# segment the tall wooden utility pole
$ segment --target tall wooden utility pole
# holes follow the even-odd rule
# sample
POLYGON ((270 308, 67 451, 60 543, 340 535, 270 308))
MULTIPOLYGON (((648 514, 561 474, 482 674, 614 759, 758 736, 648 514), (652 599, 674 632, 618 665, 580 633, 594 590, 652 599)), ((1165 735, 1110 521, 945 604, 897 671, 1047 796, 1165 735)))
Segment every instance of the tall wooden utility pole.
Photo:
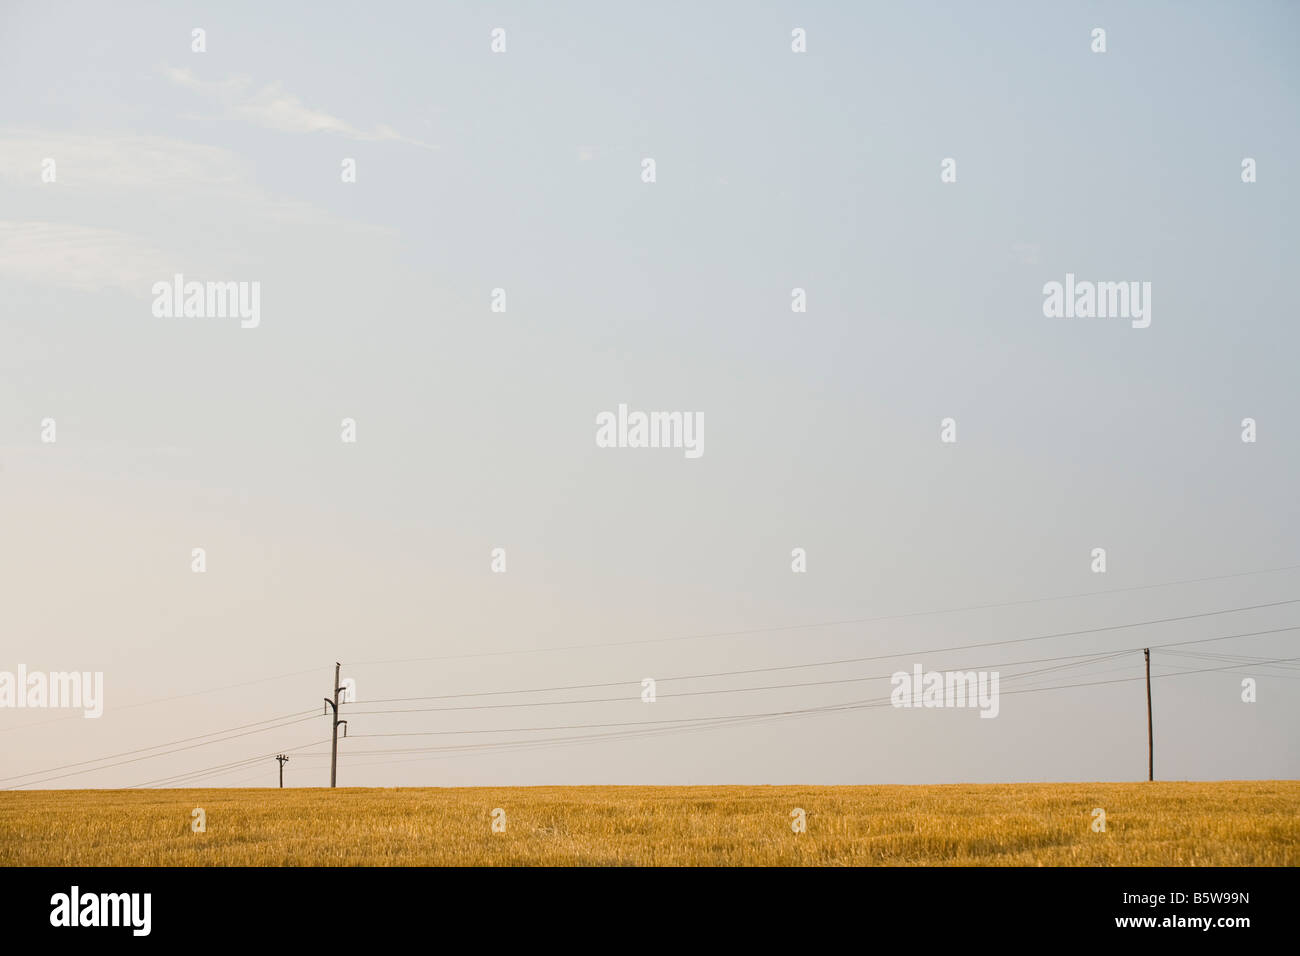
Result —
POLYGON ((1150 658, 1150 648, 1144 648, 1144 653, 1146 672, 1147 707, 1148 713, 1148 767, 1149 771, 1148 780, 1153 782, 1154 778, 1153 749, 1152 710, 1151 691, 1150 658))
POLYGON ((343 725, 345 738, 347 734, 346 725, 348 721, 339 719, 339 693, 346 689, 340 686, 340 663, 336 661, 334 684, 333 699, 324 698, 325 705, 333 708, 332 746, 330 772, 330 788, 336 787, 337 757, 338 728, 343 725))
POLYGON ((283 787, 283 771, 284 763, 290 759, 284 754, 280 754, 275 757, 279 763, 279 785, 282 790, 283 787))

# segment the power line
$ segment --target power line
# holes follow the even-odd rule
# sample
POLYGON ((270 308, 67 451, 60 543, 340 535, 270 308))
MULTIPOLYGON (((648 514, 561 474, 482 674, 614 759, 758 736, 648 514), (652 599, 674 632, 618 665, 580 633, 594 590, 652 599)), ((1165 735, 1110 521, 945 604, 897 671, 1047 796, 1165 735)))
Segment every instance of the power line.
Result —
MULTIPOLYGON (((245 760, 235 761, 231 763, 156 779, 136 786, 168 785, 184 780, 191 780, 240 768, 247 764, 264 759, 266 755, 259 755, 245 760)), ((1019 675, 1010 675, 1014 677, 1021 677, 1044 672, 1057 670, 1063 667, 1079 666, 1091 662, 1086 660, 1073 664, 1060 664, 1019 675)), ((745 718, 727 717, 721 718, 684 718, 678 721, 672 721, 668 723, 679 723, 683 720, 704 720, 711 721, 720 720, 724 722, 740 720, 745 718)), ((486 744, 474 745, 479 747, 494 748, 510 742, 498 742, 486 744)), ((1114 654, 1099 655, 1095 660, 1106 660, 1118 655, 1114 654)), ((288 752, 294 752, 314 744, 303 744, 296 748, 290 748, 288 752)), ((512 732, 512 729, 500 729, 495 731, 483 731, 486 732, 512 732)), ((326 756, 328 755, 312 753, 301 756, 326 756)), ((688 728, 658 728, 663 730, 684 729, 688 728)), ((640 726, 647 722, 632 722, 640 726)), ((551 728, 533 728, 525 730, 539 729, 553 729, 551 728)), ((388 736, 386 735, 360 735, 364 736, 388 736)), ((366 750, 354 753, 365 754, 366 750)))
MULTIPOLYGON (((1215 654, 1200 652, 1189 652, 1169 651, 1170 655, 1183 657, 1237 662, 1245 666, 1258 664, 1266 659, 1258 656, 1244 655, 1215 654)), ((1297 669, 1295 664, 1271 664, 1270 666, 1293 670, 1297 669)))
MULTIPOLYGON (((675 676, 660 678, 661 682, 722 677, 868 662, 896 658, 1030 642, 1166 623, 1297 603, 1300 599, 1293 599, 1285 601, 1205 612, 1188 615, 1019 638, 919 650, 915 649, 893 653, 833 660, 675 676)), ((487 691, 394 698, 379 698, 369 703, 391 703, 549 692, 564 690, 585 690, 636 684, 638 681, 622 680, 502 691, 487 691)), ((1271 633, 1296 629, 1292 627, 1222 637, 1205 639, 1200 642, 1271 633)), ((1197 641, 1189 641, 1176 644, 1193 643, 1197 641)))
MULTIPOLYGON (((147 754, 83 770, 76 770, 50 777, 11 785, 0 789, 13 789, 41 784, 85 773, 95 772, 158 757, 230 740, 291 725, 315 718, 315 713, 275 725, 228 735, 220 738, 173 749, 153 754, 147 754)), ((44 773, 49 771, 38 771, 44 773)))
MULTIPOLYGON (((268 677, 255 679, 196 691, 117 706, 113 709, 118 712, 125 710, 215 693, 220 691, 240 688, 306 674, 314 673, 324 669, 318 667, 268 677)), ((28 723, 4 728, 0 728, 0 733, 32 728, 73 719, 79 719, 75 714, 48 720, 28 723)))
MULTIPOLYGON (((810 708, 752 714, 711 716, 698 718, 681 718, 674 722, 687 726, 649 728, 645 734, 670 733, 695 729, 701 725, 703 729, 739 722, 812 716, 863 709, 890 704, 890 696, 810 708)), ((481 750, 510 747, 525 747, 552 742, 545 740, 523 740, 429 748, 395 748, 352 751, 348 756, 363 756, 367 754, 423 753, 481 750)), ((1100 681, 1089 681, 1005 691, 1000 694, 1010 695, 1098 686, 1144 680, 1144 675, 1100 681)), ((585 735, 554 740, 578 740, 616 738, 642 736, 638 730, 621 733, 585 735)), ((1197 673, 1206 673, 1231 669, 1219 667, 1162 675, 1153 675, 1152 679, 1179 677, 1197 673)), ((664 722, 655 721, 618 724, 573 725, 573 730, 579 727, 634 726, 664 722)), ((1279 659, 1273 663, 1300 661, 1300 658, 1279 659)), ((362 736, 388 736, 384 735, 357 735, 362 736)))
POLYGON ((244 768, 255 763, 259 764, 264 760, 266 755, 259 754, 253 757, 244 758, 201 770, 175 774, 138 784, 134 784, 124 789, 135 789, 157 785, 164 785, 190 778, 198 779, 202 777, 244 768))
MULTIPOLYGON (((646 728, 644 722, 633 722, 639 729, 561 737, 432 747, 374 749, 349 752, 349 756, 380 756, 398 754, 421 754, 450 755, 530 749, 547 746, 598 742, 604 740, 627 739, 711 730, 740 723, 756 723, 782 719, 795 719, 888 705, 891 697, 880 697, 812 708, 745 715, 727 715, 680 719, 671 727, 658 726, 646 728)), ((1101 680, 1006 691, 1008 695, 1090 687, 1144 680, 1143 676, 1101 680)), ((1229 668, 1205 668, 1200 670, 1167 675, 1153 675, 1153 679, 1183 676, 1190 673, 1207 673, 1229 668)), ((1294 663, 1300 658, 1270 660, 1265 663, 1294 663)), ((317 751, 302 756, 328 756, 317 751)))
POLYGON ((1287 566, 1119 588, 942 609, 935 609, 861 618, 684 635, 599 644, 579 644, 545 648, 534 648, 395 659, 350 662, 350 666, 408 663, 579 650, 607 649, 645 644, 728 637, 907 619, 983 610, 988 610, 1096 596, 1102 596, 1266 574, 1280 573, 1300 569, 1300 564, 1287 566))
MULTIPOLYGON (((164 785, 192 778, 196 779, 204 776, 208 776, 221 772, 240 768, 272 757, 275 753, 265 753, 209 768, 202 768, 196 771, 189 771, 158 778, 139 784, 134 784, 124 789, 135 789, 159 785, 164 785)), ((280 749, 279 753, 294 753, 306 747, 314 746, 323 741, 313 741, 294 747, 280 749)))
MULTIPOLYGON (((664 678, 664 681, 725 677, 813 667, 830 666, 907 656, 1042 640, 1051 638, 1127 628, 1201 617, 1205 617, 1295 603, 1300 599, 1221 610, 1176 617, 1050 634, 934 649, 902 652, 868 657, 740 670, 664 678)), ((5 789, 32 786, 75 775, 109 769, 143 759, 162 756, 267 730, 275 729, 312 718, 312 711, 297 712, 308 716, 298 717, 297 713, 283 716, 299 718, 269 727, 239 733, 187 747, 182 747, 114 763, 109 763, 79 771, 13 785, 5 789)), ((29 772, 0 780, 2 782, 100 762, 171 746, 275 721, 282 718, 268 718, 263 720, 172 742, 38 771, 29 772)), ((413 698, 380 699, 375 703, 485 696, 498 696, 506 694, 561 690, 584 689, 592 687, 621 686, 636 682, 630 680, 581 685, 565 685, 549 688, 507 691, 486 692, 413 698)), ((755 688, 733 688, 705 691, 683 692, 673 696, 701 696, 719 693, 734 693, 755 690, 783 689, 804 686, 821 686, 834 683, 855 682, 882 678, 873 677, 811 682, 755 688)), ((608 698, 588 701, 533 702, 519 705, 484 705, 466 708, 414 708, 390 711, 390 713, 435 712, 441 710, 492 709, 498 706, 538 706, 569 703, 582 703, 615 702, 624 698, 608 698)), ((1203 643, 1276 633, 1300 629, 1300 625, 1268 630, 1174 642, 1152 646, 1161 648, 1203 643)), ((1068 655, 1063 657, 1046 658, 1000 665, 979 665, 984 666, 1017 666, 1022 663, 1034 663, 1061 660, 1071 660, 1077 657, 1093 657, 1093 663, 1109 658, 1090 655, 1068 655)), ((1128 651, 1113 652, 1111 657, 1128 651)), ((359 713, 385 713, 364 711, 359 713)))
MULTIPOLYGON (((1300 564, 1126 587, 941 609, 934 609, 837 621, 819 622, 645 639, 607 644, 588 644, 426 657, 352 662, 354 666, 404 663, 557 651, 612 648, 642 644, 735 636, 905 619, 1001 608, 1132 592, 1285 572, 1300 569, 1300 564)), ((316 667, 118 706, 118 711, 154 705, 319 672, 325 668, 316 667)), ((0 733, 33 728, 77 718, 70 716, 0 728, 0 733)))
POLYGON ((131 755, 193 741, 208 737, 287 719, 314 712, 315 711, 300 711, 293 713, 270 718, 165 743, 72 763, 16 775, 0 779, 0 783, 26 776, 37 775, 131 755))
MULTIPOLYGON (((457 711, 626 702, 634 698, 623 696, 574 700, 540 701, 471 705, 460 707, 412 708, 352 712, 355 716, 370 715, 391 715, 417 713, 453 712, 457 711)), ((673 692, 672 699, 697 696, 804 688, 890 679, 892 674, 746 687, 673 692)), ((962 669, 998 666, 1008 667, 1027 664, 1088 658, 1084 663, 1104 661, 1129 653, 1130 648, 1102 655, 1085 654, 1011 662, 995 665, 968 665, 962 669)), ((664 678, 663 681, 688 679, 694 678, 664 678)), ((633 684, 637 682, 621 682, 633 684)))
MULTIPOLYGON (((356 739, 387 737, 428 736, 448 736, 474 734, 509 733, 629 726, 643 726, 653 724, 668 724, 707 718, 678 718, 672 719, 645 721, 631 721, 559 725, 536 727, 397 732, 354 735, 356 739)), ((798 713, 803 711, 793 710, 754 715, 731 715, 721 719, 743 719, 753 716, 772 716, 776 714, 798 713)), ((1020 674, 1008 675, 1009 680, 1058 669, 1054 667, 1020 674)), ((1097 656, 1096 660, 1112 659, 1117 654, 1097 656)), ((826 705, 833 708, 846 705, 826 705)))

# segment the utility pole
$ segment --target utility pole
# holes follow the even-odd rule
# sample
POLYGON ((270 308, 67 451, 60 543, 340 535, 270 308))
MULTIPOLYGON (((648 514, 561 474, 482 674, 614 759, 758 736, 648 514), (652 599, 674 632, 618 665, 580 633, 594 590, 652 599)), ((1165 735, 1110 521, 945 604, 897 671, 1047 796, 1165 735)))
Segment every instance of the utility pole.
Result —
POLYGON ((1146 673, 1146 684, 1148 719, 1148 767, 1149 771, 1148 780, 1153 782, 1154 778, 1153 749, 1152 710, 1151 691, 1150 658, 1150 648, 1144 648, 1144 653, 1146 673))
POLYGON ((336 787, 337 758, 338 728, 344 725, 344 736, 347 736, 346 725, 348 721, 339 719, 339 692, 345 690, 340 684, 340 663, 336 661, 334 684, 333 699, 324 698, 325 705, 333 708, 332 743, 330 774, 330 788, 336 787))
POLYGON ((280 754, 275 757, 279 763, 279 785, 282 790, 283 787, 283 771, 284 763, 290 759, 284 754, 280 754))

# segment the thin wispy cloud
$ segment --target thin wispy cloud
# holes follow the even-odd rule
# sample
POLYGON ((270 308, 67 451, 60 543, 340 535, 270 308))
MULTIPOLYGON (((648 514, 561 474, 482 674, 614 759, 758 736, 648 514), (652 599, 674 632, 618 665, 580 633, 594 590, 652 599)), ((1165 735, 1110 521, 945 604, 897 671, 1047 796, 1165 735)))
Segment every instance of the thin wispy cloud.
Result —
POLYGON ((119 230, 44 221, 0 221, 0 273, 27 281, 67 286, 87 292, 115 290, 141 296, 153 280, 169 273, 172 263, 168 257, 142 239, 119 230))
POLYGON ((161 136, 112 133, 103 134, 12 128, 0 130, 0 181, 12 186, 40 187, 41 161, 47 157, 56 159, 59 190, 105 188, 199 192, 247 192, 250 173, 249 165, 228 149, 161 136))
POLYGON ((114 291, 145 297, 153 280, 189 269, 223 272, 260 255, 255 235, 329 231, 335 235, 362 233, 371 239, 389 231, 382 227, 343 219, 312 203, 274 193, 257 182, 251 165, 231 150, 162 136, 115 133, 96 134, 26 129, 0 129, 0 184, 10 199, 0 224, 0 276, 91 292, 114 291), (222 231, 189 231, 186 223, 211 221, 224 215, 235 215, 245 228, 235 236, 222 231), (41 177, 45 158, 57 161, 55 181, 46 183, 41 177))
POLYGON ((370 129, 363 129, 322 110, 310 107, 297 96, 284 89, 279 82, 257 87, 251 77, 238 75, 215 81, 202 80, 187 68, 164 68, 164 75, 176 86, 192 91, 219 105, 225 117, 246 122, 267 129, 290 133, 328 133, 359 141, 374 142, 398 142, 429 149, 438 147, 402 135, 390 126, 379 124, 370 129))

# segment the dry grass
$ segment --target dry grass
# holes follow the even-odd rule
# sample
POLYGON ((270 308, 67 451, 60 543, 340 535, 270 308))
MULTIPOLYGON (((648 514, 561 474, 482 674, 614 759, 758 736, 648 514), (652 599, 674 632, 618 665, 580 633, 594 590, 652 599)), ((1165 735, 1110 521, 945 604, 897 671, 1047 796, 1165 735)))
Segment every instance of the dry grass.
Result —
POLYGON ((0 793, 0 865, 1033 865, 1295 866, 1300 863, 1300 782, 1296 781, 1269 782, 818 787, 542 787, 534 788, 47 791, 0 793), (797 806, 807 811, 807 833, 792 833, 789 813, 797 806), (507 814, 506 833, 491 833, 491 811, 500 806, 507 814), (206 833, 191 832, 191 810, 206 810, 206 833), (1094 807, 1106 810, 1106 833, 1090 830, 1094 807))

